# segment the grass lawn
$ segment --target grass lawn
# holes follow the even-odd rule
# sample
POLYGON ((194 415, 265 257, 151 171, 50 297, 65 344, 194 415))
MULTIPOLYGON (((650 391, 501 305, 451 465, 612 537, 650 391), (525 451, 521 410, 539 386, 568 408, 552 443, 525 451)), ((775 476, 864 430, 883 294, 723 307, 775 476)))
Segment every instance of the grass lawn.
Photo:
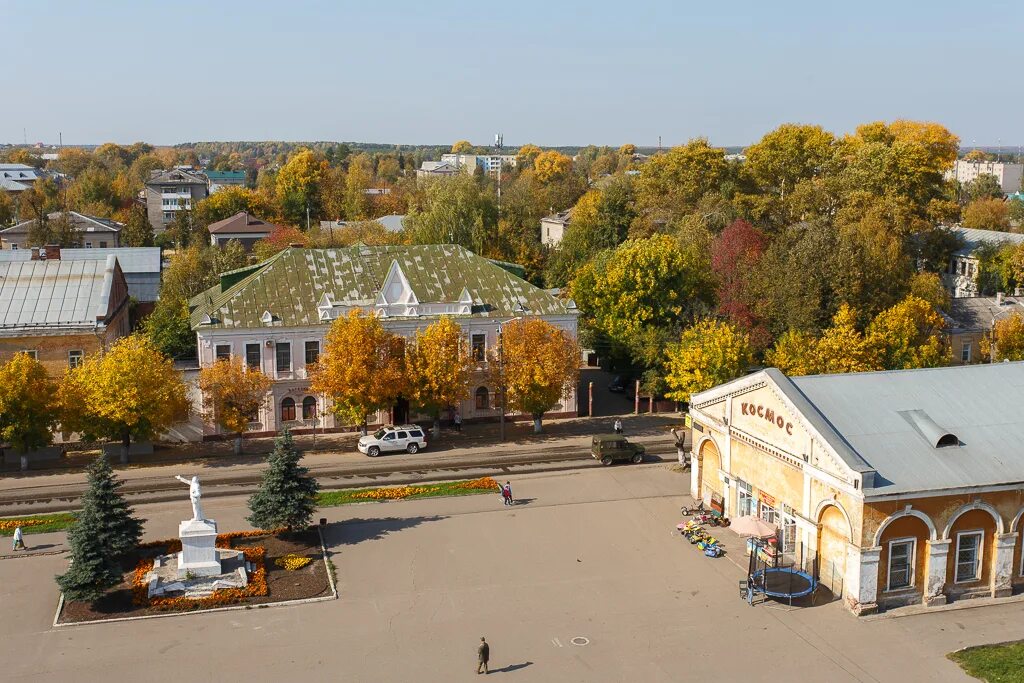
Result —
POLYGON ((0 536, 12 536, 16 527, 21 525, 23 534, 43 533, 66 530, 76 521, 75 513, 56 513, 52 514, 29 515, 11 518, 0 518, 0 536))
POLYGON ((950 658, 961 666, 967 674, 990 683, 1024 683, 1024 641, 1020 642, 971 648, 949 654, 950 658))
POLYGON ((488 493, 495 494, 499 492, 498 484, 490 477, 476 480, 429 483, 420 485, 355 489, 322 492, 317 495, 317 503, 319 507, 325 507, 364 502, 394 500, 402 500, 446 496, 474 495, 488 493))

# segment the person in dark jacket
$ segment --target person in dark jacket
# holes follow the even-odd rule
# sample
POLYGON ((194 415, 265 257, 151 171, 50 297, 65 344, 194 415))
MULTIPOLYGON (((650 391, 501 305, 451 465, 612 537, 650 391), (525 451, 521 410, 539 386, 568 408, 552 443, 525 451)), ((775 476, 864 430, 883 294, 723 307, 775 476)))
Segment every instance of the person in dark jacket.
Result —
POLYGON ((478 665, 477 674, 481 673, 488 674, 489 650, 489 644, 486 642, 485 637, 480 637, 480 644, 478 647, 478 665))

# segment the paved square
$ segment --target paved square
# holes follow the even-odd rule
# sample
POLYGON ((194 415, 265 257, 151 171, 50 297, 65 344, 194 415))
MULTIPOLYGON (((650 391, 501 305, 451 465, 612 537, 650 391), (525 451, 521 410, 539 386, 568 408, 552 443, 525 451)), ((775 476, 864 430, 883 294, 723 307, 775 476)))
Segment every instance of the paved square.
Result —
MULTIPOLYGON (((802 610, 772 605, 749 607, 737 596, 742 570, 727 559, 707 559, 673 532, 688 481, 665 466, 653 465, 517 477, 511 484, 521 504, 507 509, 495 495, 330 508, 321 514, 332 522, 327 535, 338 571, 340 600, 314 605, 165 618, 132 623, 51 629, 56 594, 52 576, 64 568, 65 555, 0 561, 0 649, 8 681, 175 680, 186 662, 210 671, 209 680, 475 681, 475 648, 482 634, 491 644, 491 674, 522 681, 678 681, 682 680, 809 681, 971 681, 942 655, 961 646, 1024 637, 1024 605, 1015 604, 870 622, 859 621, 835 603, 802 610)), ((147 521, 147 539, 171 536, 181 514, 181 504, 156 504, 139 509, 147 521)), ((208 512, 223 529, 244 528, 244 499, 211 499, 208 512)))

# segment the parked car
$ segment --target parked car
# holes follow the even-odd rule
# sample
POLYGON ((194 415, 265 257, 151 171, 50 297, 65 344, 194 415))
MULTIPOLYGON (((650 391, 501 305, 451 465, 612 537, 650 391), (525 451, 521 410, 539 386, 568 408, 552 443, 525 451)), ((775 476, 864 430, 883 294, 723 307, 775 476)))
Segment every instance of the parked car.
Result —
POLYGON ((407 425, 393 426, 389 425, 379 429, 372 434, 360 438, 357 445, 359 451, 371 457, 376 457, 384 452, 406 451, 412 455, 427 446, 425 431, 417 425, 407 425))
POLYGON ((592 440, 592 457, 600 461, 602 465, 607 466, 619 461, 630 461, 636 464, 642 463, 646 450, 643 445, 630 442, 627 438, 621 435, 604 435, 594 436, 592 440))

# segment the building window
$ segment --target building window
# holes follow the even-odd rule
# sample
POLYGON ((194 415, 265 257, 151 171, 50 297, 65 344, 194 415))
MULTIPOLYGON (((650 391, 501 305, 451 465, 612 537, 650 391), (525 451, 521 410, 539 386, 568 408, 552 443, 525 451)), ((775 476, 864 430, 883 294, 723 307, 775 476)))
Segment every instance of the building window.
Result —
POLYGON ((21 351, 23 353, 27 355, 34 360, 38 360, 37 350, 33 349, 26 349, 21 351))
POLYGON ((964 363, 969 363, 971 360, 971 342, 965 342, 962 344, 961 357, 961 361, 964 363))
POLYGON ((306 341, 304 345, 305 357, 305 363, 307 366, 315 364, 318 360, 320 352, 320 345, 319 341, 306 341))
POLYGON ((174 219, 174 213, 171 211, 164 211, 163 214, 163 219, 169 221, 174 219))
POLYGON ((69 368, 73 369, 78 367, 82 364, 83 358, 83 351, 79 350, 70 350, 68 353, 68 360, 69 368))
POLYGON ((982 557, 982 544, 984 536, 984 531, 973 531, 961 532, 957 534, 956 565, 954 582, 959 583, 979 580, 982 557))
POLYGON ((261 348, 259 343, 247 343, 245 346, 246 364, 249 369, 261 370, 261 361, 262 355, 261 348))
POLYGON ((775 524, 777 520, 777 511, 771 506, 761 501, 758 506, 760 506, 759 515, 764 521, 775 524))
POLYGON ((489 406, 489 393, 487 387, 481 386, 475 391, 475 407, 479 410, 486 410, 489 406))
POLYGON ((472 357, 474 361, 481 362, 485 360, 486 340, 486 334, 473 334, 471 339, 472 349, 472 357))
POLYGON ((231 344, 219 344, 215 346, 215 361, 226 360, 230 360, 231 356, 231 344))
POLYGON ((278 373, 285 373, 291 371, 291 343, 276 343, 276 369, 278 373))
POLYGON ((282 422, 293 421, 295 420, 295 400, 289 397, 285 397, 281 403, 281 416, 282 422))
POLYGON ((317 416, 317 402, 315 397, 311 396, 308 396, 303 399, 302 406, 302 416, 304 420, 315 420, 317 416))
POLYGON ((738 491, 737 512, 737 516, 743 516, 754 515, 756 510, 756 503, 753 497, 751 484, 745 482, 741 480, 737 480, 738 491))
POLYGON ((92 247, 92 243, 90 242, 85 242, 84 246, 86 247, 84 248, 90 248, 92 247))
POLYGON ((916 540, 912 538, 890 540, 889 547, 887 578, 887 590, 892 591, 912 587, 914 582, 914 564, 916 540))
POLYGON ((99 247, 104 249, 108 247, 108 243, 104 241, 102 241, 99 243, 99 247))
POLYGON ((782 517, 782 532, 781 536, 783 552, 794 552, 796 545, 796 522, 793 509, 784 503, 782 517))
POLYGON ((18 244, 16 243, 11 243, 11 250, 18 250, 18 244))

